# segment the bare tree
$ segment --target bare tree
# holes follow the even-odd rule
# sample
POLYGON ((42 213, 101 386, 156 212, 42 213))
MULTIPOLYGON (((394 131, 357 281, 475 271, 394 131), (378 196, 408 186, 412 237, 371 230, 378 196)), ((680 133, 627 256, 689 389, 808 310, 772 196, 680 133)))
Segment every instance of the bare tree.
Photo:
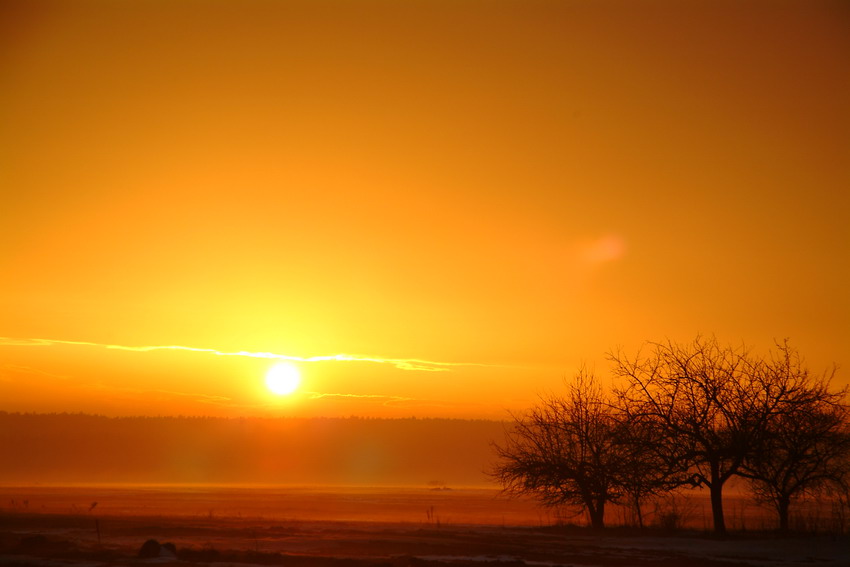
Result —
POLYGON ((640 418, 636 412, 630 412, 621 405, 616 413, 620 426, 618 437, 618 447, 621 457, 618 479, 625 499, 621 502, 630 508, 639 527, 644 528, 643 505, 648 501, 681 485, 682 484, 671 480, 675 478, 668 459, 664 458, 662 453, 652 449, 660 447, 666 442, 664 430, 651 420, 640 418))
POLYGON ((724 535, 723 486, 735 475, 750 479, 758 496, 775 504, 784 529, 788 524, 788 508, 793 500, 832 485, 850 491, 850 437, 847 406, 842 402, 848 391, 831 392, 827 376, 816 380, 806 371, 796 351, 784 343, 768 357, 754 357, 745 347, 721 346, 715 338, 698 337, 690 343, 651 343, 632 358, 619 352, 609 355, 616 376, 626 379, 624 386, 616 390, 616 408, 589 374, 581 371, 563 398, 551 396, 516 420, 503 445, 495 447, 500 460, 493 473, 508 492, 534 495, 547 505, 575 504, 586 510, 594 527, 603 527, 605 504, 626 501, 634 510, 642 526, 641 500, 681 486, 708 487, 715 532, 724 535))
MULTIPOLYGON (((614 373, 628 382, 618 393, 629 415, 629 421, 650 422, 661 432, 655 445, 647 448, 663 463, 669 485, 705 486, 709 488, 714 528, 717 533, 725 533, 722 492, 724 484, 739 471, 745 458, 758 443, 764 424, 772 413, 776 400, 765 394, 763 385, 751 378, 758 365, 754 363, 745 349, 719 345, 715 338, 697 337, 692 343, 684 345, 673 343, 650 343, 648 354, 638 353, 633 359, 619 352, 608 356, 615 366, 614 373)), ((777 386, 777 399, 783 395, 777 386)))
POLYGON ((841 489, 849 481, 850 435, 848 420, 850 413, 845 402, 847 388, 835 391, 830 389, 830 383, 835 371, 819 376, 811 376, 797 350, 784 341, 763 367, 764 383, 769 384, 794 384, 795 388, 786 390, 776 405, 774 413, 766 424, 761 445, 746 458, 739 474, 749 479, 756 499, 773 505, 777 511, 780 531, 789 530, 789 510, 792 502, 834 487, 841 489))
POLYGON ((630 449, 623 441, 622 424, 593 376, 582 370, 569 386, 566 397, 549 396, 522 416, 515 417, 512 430, 507 431, 505 444, 494 446, 499 460, 492 475, 499 480, 507 493, 533 495, 546 506, 579 505, 588 513, 593 527, 604 528, 605 505, 622 498, 626 490, 623 483, 623 463, 629 456, 630 449))

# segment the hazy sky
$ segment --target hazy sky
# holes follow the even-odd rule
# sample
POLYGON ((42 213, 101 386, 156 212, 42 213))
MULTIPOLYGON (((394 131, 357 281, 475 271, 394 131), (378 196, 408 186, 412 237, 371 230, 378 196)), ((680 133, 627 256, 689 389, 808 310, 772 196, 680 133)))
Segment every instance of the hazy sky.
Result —
POLYGON ((833 362, 846 366, 838 379, 850 382, 850 4, 844 2, 734 2, 390 0, 29 2, 0 3, 0 338, 0 411, 93 411, 108 414, 503 416, 558 386, 584 361, 606 374, 605 352, 620 345, 634 351, 644 340, 688 340, 700 332, 763 349, 788 336, 818 371, 833 362), (266 392, 262 377, 276 354, 293 358, 303 374, 301 390, 279 399, 266 392))

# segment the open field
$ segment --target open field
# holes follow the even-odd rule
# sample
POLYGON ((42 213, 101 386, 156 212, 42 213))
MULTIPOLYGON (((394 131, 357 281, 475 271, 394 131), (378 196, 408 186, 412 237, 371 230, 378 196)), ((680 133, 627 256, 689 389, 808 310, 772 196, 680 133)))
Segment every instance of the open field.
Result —
POLYGON ((502 498, 494 488, 402 487, 329 487, 325 486, 299 487, 265 487, 198 485, 80 485, 70 486, 0 487, 0 511, 80 515, 84 517, 144 516, 219 519, 254 519, 266 521, 322 521, 395 522, 422 524, 548 525, 556 521, 551 513, 538 507, 533 501, 502 498))
POLYGON ((426 566, 511 565, 687 566, 850 565, 850 541, 825 535, 778 539, 767 532, 748 532, 720 541, 701 531, 666 533, 614 528, 601 535, 579 527, 554 527, 531 502, 494 499, 495 491, 483 489, 447 490, 407 489, 261 489, 212 487, 80 487, 42 487, 20 488, 0 487, 4 505, 0 511, 0 565, 26 565, 34 567, 90 567, 110 565, 201 563, 232 564, 268 564, 313 567, 384 565, 393 567, 426 566), (139 560, 139 548, 149 539, 173 543, 177 554, 139 560))

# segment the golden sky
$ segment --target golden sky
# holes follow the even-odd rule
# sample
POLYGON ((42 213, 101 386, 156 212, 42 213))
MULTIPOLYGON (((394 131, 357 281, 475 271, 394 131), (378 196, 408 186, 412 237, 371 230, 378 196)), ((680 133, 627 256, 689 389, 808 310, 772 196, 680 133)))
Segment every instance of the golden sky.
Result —
POLYGON ((584 361, 606 374, 605 352, 620 346, 633 350, 646 340, 687 340, 702 332, 762 349, 788 336, 816 370, 850 363, 850 13, 847 2, 348 0, 155 0, 47 2, 10 0, 0 4, 0 341, 0 411, 84 411, 108 414, 325 415, 502 417, 556 388, 584 361), (275 397, 263 385, 264 372, 278 360, 289 360, 302 371, 302 387, 293 395, 275 397))

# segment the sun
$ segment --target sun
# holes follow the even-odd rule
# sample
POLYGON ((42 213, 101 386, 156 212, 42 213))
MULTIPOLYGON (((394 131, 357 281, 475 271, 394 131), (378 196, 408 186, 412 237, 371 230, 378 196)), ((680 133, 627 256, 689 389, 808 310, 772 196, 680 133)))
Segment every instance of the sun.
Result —
POLYGON ((298 387, 301 381, 300 373, 297 367, 290 363, 281 362, 274 365, 267 371, 265 378, 266 386, 273 394, 280 395, 285 395, 293 393, 298 387))

